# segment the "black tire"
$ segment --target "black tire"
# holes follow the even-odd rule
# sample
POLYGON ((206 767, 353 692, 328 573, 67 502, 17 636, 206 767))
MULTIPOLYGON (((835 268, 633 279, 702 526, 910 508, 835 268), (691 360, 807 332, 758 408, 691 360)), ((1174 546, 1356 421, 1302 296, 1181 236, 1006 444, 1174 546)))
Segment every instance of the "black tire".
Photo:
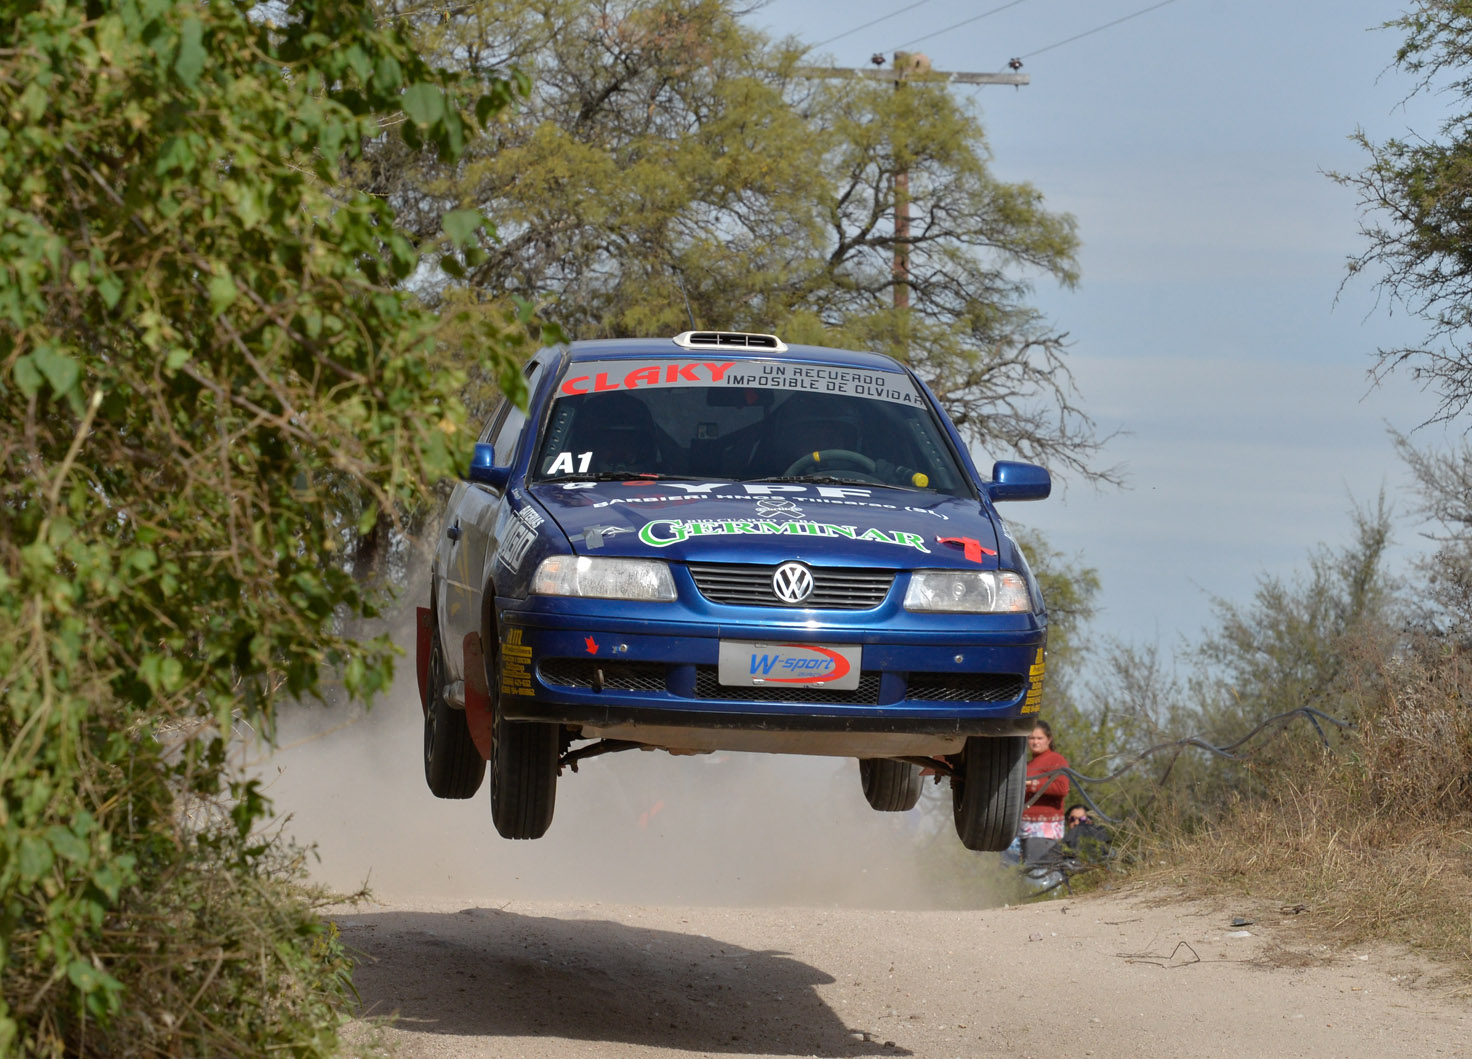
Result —
POLYGON ((1025 795, 1026 773, 1026 737, 973 737, 968 738, 959 761, 959 775, 952 778, 954 818, 958 835, 966 848, 977 851, 1001 851, 1008 847, 1019 830, 1025 795))
POLYGON ((433 634, 427 683, 430 700, 424 718, 424 765, 426 782, 434 796, 447 799, 467 799, 473 797, 481 787, 487 765, 474 743, 467 726, 465 710, 452 707, 444 698, 445 664, 438 629, 433 634))
POLYGON ((534 839, 542 837, 550 826, 553 817, 560 748, 560 728, 550 723, 504 721, 498 711, 496 716, 491 775, 491 797, 493 822, 498 834, 507 839, 534 839))
MULTIPOLYGON (((506 839, 538 839, 547 832, 553 817, 561 747, 562 728, 555 724, 506 720, 500 708, 498 665, 488 657, 487 666, 493 713, 493 743, 490 791, 493 823, 497 832, 506 839)), ((495 640, 487 646, 494 650, 495 640)))
POLYGON ((877 811, 894 812, 907 811, 915 807, 921 795, 923 784, 920 768, 914 764, 888 759, 859 759, 860 776, 865 796, 870 806, 877 811))

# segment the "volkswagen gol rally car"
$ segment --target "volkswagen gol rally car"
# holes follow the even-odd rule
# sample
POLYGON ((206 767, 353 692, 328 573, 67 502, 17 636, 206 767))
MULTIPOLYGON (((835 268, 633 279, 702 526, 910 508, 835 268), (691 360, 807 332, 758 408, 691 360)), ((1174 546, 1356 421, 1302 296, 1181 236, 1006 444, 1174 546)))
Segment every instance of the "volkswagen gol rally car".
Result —
POLYGON ((420 607, 417 652, 427 784, 441 798, 469 798, 479 791, 489 764, 493 823, 505 838, 537 838, 551 825, 557 779, 564 769, 597 754, 635 748, 697 753, 720 750, 843 756, 857 759, 863 792, 874 809, 899 812, 915 806, 925 774, 950 777, 958 836, 972 850, 1003 850, 1017 831, 1024 799, 1025 738, 1040 704, 1047 619, 1039 588, 995 507, 998 501, 1043 499, 1051 491, 1048 471, 1028 464, 998 461, 984 483, 936 397, 910 369, 885 355, 785 344, 773 335, 688 331, 671 338, 577 342, 540 351, 526 366, 529 411, 503 400, 476 444, 467 480, 455 487, 433 561, 428 607, 420 607))

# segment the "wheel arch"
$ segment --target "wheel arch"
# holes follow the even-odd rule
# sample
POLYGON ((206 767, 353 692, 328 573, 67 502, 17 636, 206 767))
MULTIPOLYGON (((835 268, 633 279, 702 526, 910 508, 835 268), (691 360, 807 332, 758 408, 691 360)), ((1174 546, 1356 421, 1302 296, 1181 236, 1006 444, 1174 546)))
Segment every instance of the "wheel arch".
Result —
POLYGON ((488 760, 492 758, 494 697, 498 694, 496 660, 499 648, 494 617, 494 586, 488 582, 482 596, 479 630, 466 634, 462 647, 466 721, 473 740, 481 755, 488 760))

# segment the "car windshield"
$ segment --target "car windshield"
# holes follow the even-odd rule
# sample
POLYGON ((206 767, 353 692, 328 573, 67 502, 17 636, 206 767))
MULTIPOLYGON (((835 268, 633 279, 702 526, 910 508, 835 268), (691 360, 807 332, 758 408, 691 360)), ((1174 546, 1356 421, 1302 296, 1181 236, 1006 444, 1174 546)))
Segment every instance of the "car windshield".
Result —
POLYGON ((562 378, 532 470, 534 479, 568 481, 649 477, 877 484, 957 496, 973 495, 965 476, 929 406, 908 376, 899 372, 761 361, 709 362, 673 360, 574 362, 562 378))

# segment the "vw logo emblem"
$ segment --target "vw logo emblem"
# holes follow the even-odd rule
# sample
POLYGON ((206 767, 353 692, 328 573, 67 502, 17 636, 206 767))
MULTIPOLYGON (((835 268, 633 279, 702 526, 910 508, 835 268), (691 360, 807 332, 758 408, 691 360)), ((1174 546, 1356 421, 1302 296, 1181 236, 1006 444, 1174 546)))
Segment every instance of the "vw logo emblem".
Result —
POLYGON ((774 592, 779 599, 790 604, 800 603, 810 596, 814 587, 814 579, 808 567, 799 562, 787 562, 778 567, 773 576, 772 583, 774 592))

